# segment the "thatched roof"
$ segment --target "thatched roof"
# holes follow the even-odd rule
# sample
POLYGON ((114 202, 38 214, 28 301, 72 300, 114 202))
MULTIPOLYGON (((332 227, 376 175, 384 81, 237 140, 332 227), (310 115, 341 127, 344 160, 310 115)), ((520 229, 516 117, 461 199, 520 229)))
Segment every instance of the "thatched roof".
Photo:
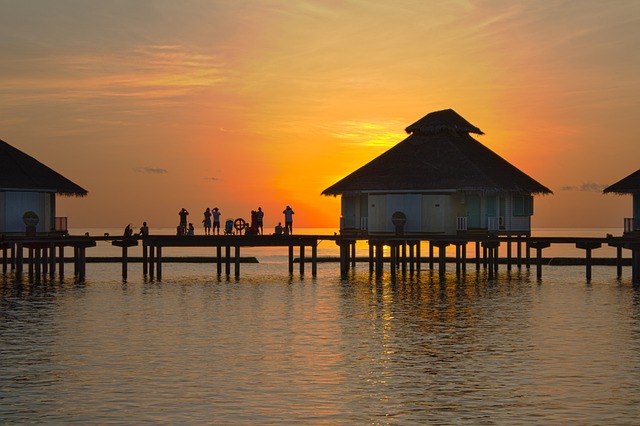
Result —
POLYGON ((469 133, 483 134, 479 129, 468 122, 453 110, 449 109, 430 113, 405 129, 411 135, 381 155, 323 191, 322 195, 335 195, 349 193, 380 191, 413 191, 417 192, 440 191, 475 191, 500 192, 504 191, 525 194, 552 194, 551 190, 536 181, 471 137, 469 133))
POLYGON ((434 134, 442 131, 468 133, 472 133, 485 135, 480 129, 474 126, 452 109, 448 109, 430 113, 406 128, 405 131, 409 134, 417 132, 428 134, 434 134))
POLYGON ((77 196, 85 196, 88 192, 81 187, 25 153, 0 140, 0 190, 26 190, 49 191, 64 195, 77 196))
POLYGON ((640 169, 628 176, 604 189, 602 193, 606 193, 629 194, 640 193, 640 169))

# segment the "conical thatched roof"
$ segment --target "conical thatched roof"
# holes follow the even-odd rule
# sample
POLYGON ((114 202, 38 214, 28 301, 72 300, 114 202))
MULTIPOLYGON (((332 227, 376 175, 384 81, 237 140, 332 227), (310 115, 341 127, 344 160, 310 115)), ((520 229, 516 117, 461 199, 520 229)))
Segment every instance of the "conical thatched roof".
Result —
POLYGON ((83 196, 87 195, 87 191, 81 187, 25 153, 0 140, 0 190, 29 190, 52 191, 62 195, 77 196, 83 196))
POLYGON ((530 177, 471 137, 469 133, 483 134, 479 129, 468 122, 454 111, 450 109, 431 113, 406 128, 410 136, 370 162, 323 191, 322 195, 334 195, 357 192, 380 191, 441 191, 459 190, 496 192, 506 191, 524 194, 552 194, 550 190, 530 177))
POLYGON ((640 170, 637 171, 617 182, 611 185, 603 190, 604 193, 630 194, 636 193, 640 193, 640 170))

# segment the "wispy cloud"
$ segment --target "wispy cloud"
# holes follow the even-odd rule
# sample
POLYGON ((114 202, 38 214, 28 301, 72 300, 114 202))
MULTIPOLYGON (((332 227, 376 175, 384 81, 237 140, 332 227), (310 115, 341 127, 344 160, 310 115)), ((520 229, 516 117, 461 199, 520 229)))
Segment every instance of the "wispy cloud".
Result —
POLYGON ((157 167, 138 167, 134 169, 137 173, 154 174, 164 174, 168 173, 168 170, 163 168, 157 167))
POLYGON ((602 192, 605 188, 609 186, 609 184, 603 184, 591 182, 586 182, 576 186, 566 185, 561 187, 561 190, 566 191, 573 191, 594 192, 602 192))
POLYGON ((405 127, 399 121, 391 120, 380 120, 378 121, 347 121, 338 123, 336 127, 330 130, 333 135, 341 139, 345 139, 347 144, 354 144, 360 146, 392 146, 408 136, 400 130, 405 127))
POLYGON ((213 177, 205 177, 204 179, 208 181, 221 181, 222 179, 223 178, 213 177))

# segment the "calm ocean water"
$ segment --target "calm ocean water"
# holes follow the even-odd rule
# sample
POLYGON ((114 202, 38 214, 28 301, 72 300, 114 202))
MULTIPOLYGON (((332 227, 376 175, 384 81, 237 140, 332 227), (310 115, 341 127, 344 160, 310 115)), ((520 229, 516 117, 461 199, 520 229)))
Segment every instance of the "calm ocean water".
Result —
MULTIPOLYGON (((485 273, 471 268, 459 279, 451 265, 444 280, 427 269, 392 281, 387 273, 380 277, 370 276, 367 264, 359 264, 347 279, 341 279, 336 263, 319 263, 317 276, 289 274, 284 251, 256 251, 260 264, 243 264, 240 279, 217 277, 211 264, 166 263, 161 283, 142 276, 141 264, 130 264, 128 281, 121 280, 120 264, 87 264, 87 280, 78 283, 71 277, 47 279, 37 284, 0 273, 0 423, 45 424, 332 424, 638 424, 640 408, 640 288, 631 284, 628 267, 618 281, 614 267, 594 266, 591 282, 585 279, 583 266, 545 266, 542 281, 535 280, 535 270, 500 268, 497 279, 489 281, 485 273)), ((324 251, 321 242, 319 255, 334 255, 324 251)))

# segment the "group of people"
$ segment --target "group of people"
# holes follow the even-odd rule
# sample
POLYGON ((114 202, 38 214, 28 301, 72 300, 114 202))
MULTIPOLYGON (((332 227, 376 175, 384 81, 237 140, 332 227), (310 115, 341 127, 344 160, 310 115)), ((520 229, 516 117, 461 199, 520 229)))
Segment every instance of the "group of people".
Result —
MULTIPOLYGON (((217 206, 212 209, 207 207, 203 214, 204 217, 202 221, 204 229, 205 235, 220 235, 220 222, 221 212, 217 206)), ((243 232, 247 235, 264 235, 264 212, 260 206, 256 210, 252 210, 250 222, 245 224, 244 229, 239 229, 238 232, 243 232)), ((283 212, 284 218, 284 227, 280 221, 275 227, 273 235, 291 235, 293 232, 293 216, 294 212, 288 204, 283 212)), ((186 208, 182 208, 178 213, 180 220, 179 224, 176 229, 176 235, 181 236, 188 236, 195 235, 195 228, 192 222, 188 222, 189 213, 186 208)), ((149 228, 146 221, 135 236, 149 236, 149 228)), ((133 236, 133 229, 131 224, 127 224, 123 235, 127 237, 133 236)))
MULTIPOLYGON (((205 235, 220 235, 220 221, 221 213, 218 207, 208 208, 204 211, 202 221, 204 229, 205 235)), ((244 225, 244 229, 238 229, 239 232, 244 232, 245 235, 264 235, 264 212, 260 206, 255 210, 251 210, 250 221, 244 225)), ((275 228, 274 235, 292 235, 293 217, 294 212, 290 206, 287 206, 283 212, 285 224, 283 228, 281 221, 275 228)), ((177 229, 177 235, 194 235, 195 231, 192 223, 188 221, 189 212, 184 207, 179 211, 180 223, 177 229)))
MULTIPOLYGON (((149 228, 146 221, 145 221, 140 229, 136 236, 144 237, 149 235, 149 228)), ((132 224, 128 224, 125 228, 123 234, 123 236, 128 237, 132 237, 133 235, 133 231, 132 224)))
POLYGON ((219 235, 220 231, 220 218, 221 214, 217 206, 212 209, 208 208, 207 207, 204 213, 204 218, 202 221, 205 231, 205 235, 213 235, 213 233, 219 235))

